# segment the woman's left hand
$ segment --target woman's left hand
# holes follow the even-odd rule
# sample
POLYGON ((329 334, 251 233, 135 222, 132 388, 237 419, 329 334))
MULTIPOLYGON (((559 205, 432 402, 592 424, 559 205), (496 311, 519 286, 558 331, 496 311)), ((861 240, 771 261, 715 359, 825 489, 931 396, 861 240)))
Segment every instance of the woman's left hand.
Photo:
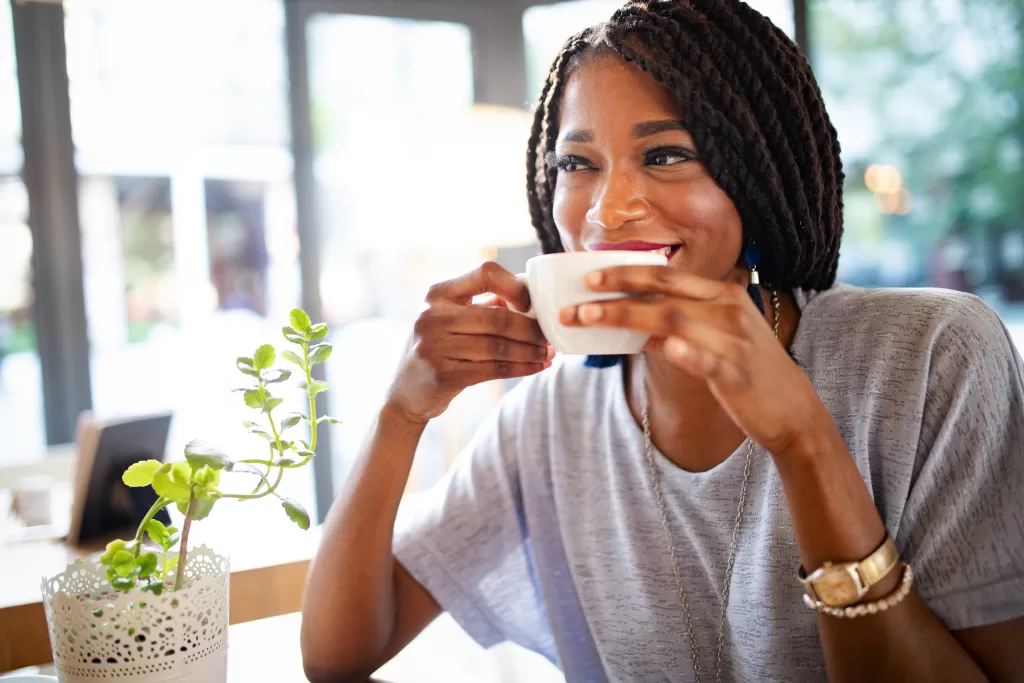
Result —
POLYGON ((662 350, 671 362, 694 375, 706 380, 713 395, 745 434, 777 456, 801 447, 810 430, 834 424, 803 371, 795 364, 749 296, 744 286, 706 279, 661 266, 620 266, 589 273, 586 281, 591 290, 641 295, 561 309, 560 322, 574 326, 602 326, 632 329, 652 333, 647 350, 662 350))

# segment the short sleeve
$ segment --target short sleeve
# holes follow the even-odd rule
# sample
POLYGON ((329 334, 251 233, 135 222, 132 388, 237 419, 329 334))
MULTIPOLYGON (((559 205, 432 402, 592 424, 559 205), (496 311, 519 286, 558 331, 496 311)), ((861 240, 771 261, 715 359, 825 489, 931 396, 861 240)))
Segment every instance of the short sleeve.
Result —
POLYGON ((521 441, 517 432, 530 380, 525 380, 504 398, 498 410, 484 422, 445 477, 429 491, 409 497, 402 504, 392 545, 395 558, 480 645, 487 647, 506 641, 514 642, 554 660, 555 654, 534 565, 523 512, 519 474, 517 446, 521 441))
POLYGON ((989 308, 974 297, 953 298, 931 345, 931 361, 914 475, 896 541, 915 573, 915 583, 922 598, 951 630, 975 627, 1024 616, 1024 367, 1003 325, 989 308))

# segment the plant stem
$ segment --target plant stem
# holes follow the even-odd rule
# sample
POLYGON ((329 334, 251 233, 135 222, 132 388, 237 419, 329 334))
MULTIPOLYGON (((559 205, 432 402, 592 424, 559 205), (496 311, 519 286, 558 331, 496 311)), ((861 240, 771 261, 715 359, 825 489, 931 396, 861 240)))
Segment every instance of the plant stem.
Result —
POLYGON ((158 499, 146 514, 139 527, 135 538, 136 546, 134 549, 135 556, 138 557, 141 549, 141 543, 145 533, 146 527, 159 511, 168 506, 172 502, 159 496, 158 499))
POLYGON ((178 563, 173 590, 176 591, 180 590, 183 580, 187 559, 188 539, 191 523, 194 516, 197 504, 197 500, 193 493, 190 497, 182 529, 178 563))
MULTIPOLYGON (((315 395, 309 395, 309 405, 311 432, 311 440, 309 450, 315 451, 317 442, 317 419, 315 401, 315 395)), ((307 339, 303 344, 303 357, 305 368, 307 386, 312 385, 311 369, 308 352, 309 343, 307 339)))
POLYGON ((274 494, 282 480, 284 468, 279 468, 277 478, 273 485, 267 490, 255 495, 237 494, 220 494, 220 498, 228 498, 242 500, 255 500, 274 494))

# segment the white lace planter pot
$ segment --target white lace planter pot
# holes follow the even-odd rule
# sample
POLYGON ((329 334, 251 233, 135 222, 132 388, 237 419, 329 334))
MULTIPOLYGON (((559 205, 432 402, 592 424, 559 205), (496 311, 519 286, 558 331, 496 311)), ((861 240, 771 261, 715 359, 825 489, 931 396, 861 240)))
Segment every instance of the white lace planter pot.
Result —
POLYGON ((42 591, 57 675, 60 683, 93 683, 110 680, 125 683, 222 683, 226 682, 229 614, 229 572, 227 559, 202 546, 190 552, 186 568, 186 588, 176 592, 166 591, 160 596, 141 591, 119 592, 112 589, 100 565, 79 559, 60 574, 43 582, 42 591))

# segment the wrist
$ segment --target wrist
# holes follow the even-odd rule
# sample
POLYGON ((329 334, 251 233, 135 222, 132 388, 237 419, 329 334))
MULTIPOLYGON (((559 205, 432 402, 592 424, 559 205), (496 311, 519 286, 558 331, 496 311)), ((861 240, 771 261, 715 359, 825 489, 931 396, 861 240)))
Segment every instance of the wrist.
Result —
POLYGON ((380 419, 381 423, 392 427, 409 429, 422 431, 426 426, 430 418, 419 416, 412 413, 406 409, 400 404, 392 400, 388 400, 384 404, 380 412, 380 419))
POLYGON ((805 427, 788 440, 784 446, 771 452, 778 466, 792 465, 803 467, 819 464, 829 455, 839 450, 844 452, 846 447, 828 411, 822 410, 820 414, 804 421, 805 427))

